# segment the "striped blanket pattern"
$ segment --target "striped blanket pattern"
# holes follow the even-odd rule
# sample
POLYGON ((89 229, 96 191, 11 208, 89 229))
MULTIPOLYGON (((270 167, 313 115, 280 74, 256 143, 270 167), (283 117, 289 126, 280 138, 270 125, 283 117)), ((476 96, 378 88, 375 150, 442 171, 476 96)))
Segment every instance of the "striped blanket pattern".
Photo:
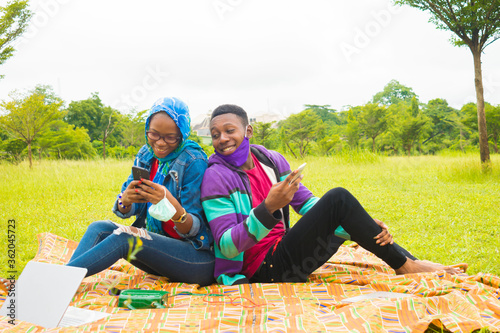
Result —
MULTIPOLYGON (((47 329, 24 322, 17 321, 15 326, 9 325, 7 317, 0 318, 0 332, 184 332, 188 331, 229 332, 243 331, 262 332, 312 332, 316 331, 349 332, 424 332, 432 325, 451 332, 468 332, 485 327, 492 331, 500 331, 500 277, 491 274, 481 273, 471 276, 464 274, 454 276, 441 272, 397 276, 392 269, 370 253, 353 244, 342 248, 330 260, 316 271, 306 283, 253 284, 234 286, 213 285, 206 287, 181 283, 171 283, 167 279, 147 274, 134 267, 124 260, 119 261, 107 270, 85 279, 71 303, 73 306, 110 313, 109 317, 80 327, 47 329), (117 307, 118 298, 108 293, 113 286, 122 289, 134 288, 169 291, 168 307, 164 309, 152 309, 132 310, 117 307), (368 299, 352 303, 342 302, 346 298, 373 293, 379 291, 406 293, 413 297, 390 299, 368 299)), ((76 247, 77 243, 50 233, 38 234, 39 250, 34 260, 62 265, 68 261, 76 247)), ((4 301, 6 295, 0 295, 0 303, 4 301)))

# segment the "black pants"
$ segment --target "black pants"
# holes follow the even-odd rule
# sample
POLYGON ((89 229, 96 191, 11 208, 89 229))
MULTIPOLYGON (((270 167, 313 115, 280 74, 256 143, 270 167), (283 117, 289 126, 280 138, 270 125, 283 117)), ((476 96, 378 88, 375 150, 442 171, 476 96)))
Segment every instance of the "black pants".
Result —
POLYGON ((289 231, 278 244, 276 248, 271 247, 257 273, 252 277, 251 282, 303 282, 307 280, 308 276, 327 261, 336 252, 344 240, 334 235, 335 229, 340 225, 351 235, 351 239, 367 250, 371 252, 384 261, 394 269, 401 267, 408 258, 415 259, 408 251, 396 244, 381 246, 374 239, 382 230, 367 213, 355 197, 349 192, 342 188, 335 188, 326 193, 289 231))

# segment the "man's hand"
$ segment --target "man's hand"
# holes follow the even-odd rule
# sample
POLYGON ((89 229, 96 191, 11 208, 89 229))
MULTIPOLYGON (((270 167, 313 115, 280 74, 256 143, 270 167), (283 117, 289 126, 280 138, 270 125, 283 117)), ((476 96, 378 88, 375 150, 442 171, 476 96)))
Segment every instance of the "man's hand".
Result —
POLYGON ((302 175, 290 185, 289 183, 298 172, 298 170, 295 170, 289 174, 284 181, 274 184, 271 188, 264 202, 265 206, 271 214, 290 203, 295 193, 299 188, 300 183, 304 175, 302 175))
POLYGON ((392 244, 394 243, 392 235, 389 233, 387 225, 383 222, 377 219, 373 220, 382 228, 382 232, 380 233, 376 236, 373 238, 377 240, 376 243, 382 245, 380 246, 384 246, 388 244, 392 244))

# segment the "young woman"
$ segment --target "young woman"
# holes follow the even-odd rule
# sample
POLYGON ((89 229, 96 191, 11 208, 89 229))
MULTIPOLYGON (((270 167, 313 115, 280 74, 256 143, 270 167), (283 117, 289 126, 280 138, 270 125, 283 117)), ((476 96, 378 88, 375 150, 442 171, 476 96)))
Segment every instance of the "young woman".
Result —
POLYGON ((162 98, 153 105, 146 120, 145 131, 146 144, 142 147, 135 158, 134 165, 150 170, 150 179, 134 180, 131 174, 123 185, 122 190, 114 204, 113 211, 119 218, 128 218, 135 214, 136 220, 132 227, 120 225, 110 221, 99 221, 91 223, 67 265, 88 268, 87 276, 95 274, 107 268, 121 258, 126 259, 135 248, 140 248, 131 263, 148 273, 166 277, 173 281, 192 283, 207 285, 213 283, 214 257, 212 245, 213 239, 204 216, 200 200, 200 189, 202 178, 207 166, 206 155, 198 144, 188 139, 190 132, 190 119, 187 104, 176 98, 162 98), (137 243, 137 236, 142 241, 137 243))
POLYGON ((321 198, 317 198, 300 182, 302 175, 295 182, 291 182, 298 170, 291 172, 289 164, 281 154, 249 143, 253 130, 243 109, 234 105, 221 105, 212 112, 210 127, 215 154, 210 157, 209 165, 203 180, 201 192, 203 206, 215 239, 214 243, 216 256, 215 275, 218 283, 229 285, 252 282, 293 282, 306 281, 307 277, 330 258, 344 241, 334 234, 344 231, 356 242, 382 259, 400 274, 439 270, 445 269, 453 274, 459 271, 455 268, 451 268, 430 262, 417 260, 408 252, 392 242, 392 237, 383 223, 370 217, 353 195, 343 188, 332 189, 321 198), (289 228, 289 205, 303 217, 293 227, 289 228))

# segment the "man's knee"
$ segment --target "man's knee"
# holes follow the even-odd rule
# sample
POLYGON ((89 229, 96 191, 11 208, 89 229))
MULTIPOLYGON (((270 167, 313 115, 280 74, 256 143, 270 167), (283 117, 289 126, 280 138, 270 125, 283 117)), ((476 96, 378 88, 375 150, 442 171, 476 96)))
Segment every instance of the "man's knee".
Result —
POLYGON ((343 202, 352 198, 353 198, 352 194, 347 190, 344 188, 340 187, 336 187, 328 191, 328 192, 324 195, 328 197, 331 202, 336 203, 340 201, 343 202))

